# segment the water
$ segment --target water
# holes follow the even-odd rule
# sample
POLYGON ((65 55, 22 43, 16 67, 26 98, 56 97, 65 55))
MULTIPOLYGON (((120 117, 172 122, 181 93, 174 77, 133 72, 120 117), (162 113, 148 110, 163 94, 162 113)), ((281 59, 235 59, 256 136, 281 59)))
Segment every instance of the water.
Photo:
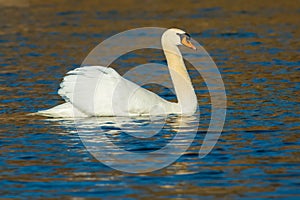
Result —
MULTIPOLYGON (((190 1, 158 4, 148 1, 143 3, 128 1, 116 5, 112 2, 104 2, 98 3, 94 1, 57 3, 53 1, 42 2, 36 1, 13 1, 6 3, 0 1, 1 17, 0 43, 1 47, 0 58, 0 107, 1 147, 0 168, 1 198, 69 198, 142 199, 166 198, 182 199, 217 198, 242 199, 255 198, 299 198, 300 173, 299 166, 299 135, 300 129, 299 90, 300 86, 299 37, 298 19, 300 14, 298 1, 277 2, 269 1, 254 1, 244 4, 240 2, 223 3, 190 1), (199 42, 203 45, 217 63, 225 84, 228 100, 227 116, 224 129, 218 142, 211 153, 203 159, 199 159, 197 154, 208 126, 210 114, 209 94, 203 80, 192 73, 192 78, 196 89, 202 116, 196 138, 186 153, 170 166, 150 173, 134 174, 117 171, 102 164, 87 151, 79 136, 73 120, 53 120, 37 116, 27 116, 26 114, 51 107, 63 102, 57 94, 60 82, 66 72, 79 66, 82 60, 93 47, 109 36, 124 30, 141 26, 183 27, 199 42)), ((164 146, 176 135, 171 126, 177 118, 173 116, 167 123, 162 132, 153 137, 138 141, 119 131, 118 124, 109 123, 109 119, 102 119, 102 131, 123 148, 136 152, 151 152, 164 146)), ((124 56, 112 65, 122 73, 132 65, 150 62, 164 63, 161 52, 140 51, 124 56)), ((151 124, 148 118, 125 119, 123 125, 127 125, 129 131, 142 132, 145 124, 151 124)), ((152 85, 146 86, 170 101, 175 97, 165 88, 152 85)), ((95 124, 94 119, 87 119, 87 124, 95 124)))

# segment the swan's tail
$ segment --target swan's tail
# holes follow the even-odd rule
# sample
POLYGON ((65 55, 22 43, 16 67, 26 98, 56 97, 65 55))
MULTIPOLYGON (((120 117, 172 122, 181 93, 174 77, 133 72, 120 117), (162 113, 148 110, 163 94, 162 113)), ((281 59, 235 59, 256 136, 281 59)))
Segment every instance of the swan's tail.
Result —
POLYGON ((37 111, 39 112, 28 114, 31 115, 39 115, 48 117, 59 118, 73 118, 87 117, 87 115, 80 111, 76 108, 70 103, 66 102, 68 103, 61 104, 52 108, 45 110, 37 111))

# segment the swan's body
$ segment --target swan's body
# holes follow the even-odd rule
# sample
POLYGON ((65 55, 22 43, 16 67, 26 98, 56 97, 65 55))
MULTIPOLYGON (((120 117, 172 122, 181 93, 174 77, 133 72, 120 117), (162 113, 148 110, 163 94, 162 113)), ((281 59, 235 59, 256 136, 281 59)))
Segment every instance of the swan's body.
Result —
POLYGON ((168 66, 177 97, 178 103, 169 102, 150 91, 145 89, 134 83, 125 79, 117 73, 114 69, 100 66, 91 66, 81 67, 68 72, 60 86, 58 93, 65 99, 66 103, 62 104, 50 109, 38 112, 37 114, 53 117, 78 117, 101 116, 126 116, 147 115, 152 114, 156 115, 169 114, 180 114, 191 115, 196 111, 197 103, 197 99, 189 76, 183 61, 182 56, 177 46, 183 44, 192 48, 196 48, 189 42, 189 35, 183 31, 178 29, 168 29, 162 36, 162 46, 167 60, 168 66))

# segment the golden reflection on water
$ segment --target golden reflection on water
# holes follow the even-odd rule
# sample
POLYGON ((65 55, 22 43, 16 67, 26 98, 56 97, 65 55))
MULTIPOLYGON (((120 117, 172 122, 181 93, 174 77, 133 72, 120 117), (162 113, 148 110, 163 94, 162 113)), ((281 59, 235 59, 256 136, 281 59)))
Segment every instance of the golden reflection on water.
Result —
MULTIPOLYGON (((1 63, 7 64, 1 68, 0 88, 1 94, 0 108, 1 132, 1 157, 6 158, 1 170, 1 179, 13 182, 13 188, 27 188, 26 183, 53 183, 66 180, 75 184, 87 181, 91 181, 95 190, 102 188, 96 184, 105 185, 110 189, 119 188, 116 182, 124 184, 134 192, 123 195, 126 197, 152 199, 158 197, 208 197, 231 198, 247 196, 252 193, 260 197, 276 196, 289 197, 288 193, 279 195, 276 191, 285 188, 292 187, 293 166, 299 163, 299 100, 299 57, 300 35, 299 22, 300 14, 298 1, 232 1, 171 1, 140 1, 134 0, 118 1, 66 1, 50 0, 45 2, 37 0, 19 1, 1 1, 0 36, 5 42, 1 42, 1 63), (87 155, 83 147, 76 147, 80 142, 71 124, 64 126, 57 122, 51 122, 37 116, 26 116, 27 113, 50 107, 63 102, 56 93, 63 76, 69 70, 80 64, 89 51, 107 37, 124 30, 143 26, 178 27, 186 29, 211 55, 218 65, 225 83, 228 99, 228 116, 222 136, 211 155, 205 159, 199 160, 194 156, 200 149, 193 145, 185 155, 190 158, 178 161, 168 168, 148 174, 140 174, 133 178, 128 174, 108 169, 94 171, 81 164, 86 162, 91 165, 99 165, 97 160, 87 155), (25 167, 54 167, 47 171, 26 171, 25 167), (195 175, 185 176, 200 168, 201 172, 195 175), (33 154, 31 158, 19 158, 24 154, 33 154), (42 140, 38 137, 47 134, 51 135, 42 140), (38 139, 26 141, 29 137, 38 139), (65 152, 77 154, 70 156, 65 152), (56 147, 62 143, 65 147, 56 147), (81 172, 76 165, 81 165, 81 172), (19 173, 23 168, 25 173, 19 173), (158 183, 156 178, 163 182, 158 183), (150 178, 153 182, 147 183, 150 178)), ((199 105, 205 106, 210 103, 209 94, 198 92, 199 105)), ((206 89, 201 78, 197 78, 192 80, 199 91, 206 89)), ((145 57, 136 57, 127 62, 142 63, 148 61, 145 57)), ((205 120, 199 130, 204 132, 208 124, 205 120)), ((70 191, 80 190, 80 184, 66 190, 70 191)), ((14 192, 8 187, 4 194, 14 192)), ((48 193, 58 193, 49 189, 48 193)))

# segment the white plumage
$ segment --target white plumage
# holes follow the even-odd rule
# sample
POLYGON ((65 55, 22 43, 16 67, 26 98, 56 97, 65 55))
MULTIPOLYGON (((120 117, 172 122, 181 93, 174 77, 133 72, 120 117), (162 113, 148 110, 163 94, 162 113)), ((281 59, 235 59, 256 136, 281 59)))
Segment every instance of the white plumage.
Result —
POLYGON ((162 45, 167 59, 168 65, 178 100, 178 103, 169 102, 155 94, 124 78, 117 73, 114 69, 100 66, 87 66, 78 68, 68 72, 61 83, 58 93, 66 102, 53 108, 36 113, 39 114, 54 117, 78 117, 101 116, 127 116, 146 115, 153 114, 157 115, 174 113, 181 114, 193 114, 196 109, 197 101, 196 96, 182 58, 181 54, 176 45, 180 44, 181 40, 177 33, 184 34, 184 32, 178 29, 169 29, 162 35, 162 45))

